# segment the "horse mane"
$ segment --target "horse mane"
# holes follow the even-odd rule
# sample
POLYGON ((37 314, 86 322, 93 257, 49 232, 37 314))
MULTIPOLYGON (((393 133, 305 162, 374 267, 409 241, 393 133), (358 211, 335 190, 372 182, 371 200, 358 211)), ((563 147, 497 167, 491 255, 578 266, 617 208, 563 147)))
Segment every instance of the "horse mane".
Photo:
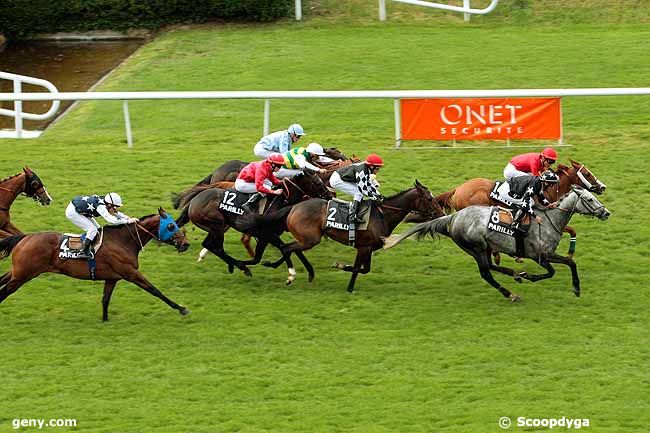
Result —
MULTIPOLYGON (((109 225, 103 226, 103 230, 106 231, 106 230, 110 231, 119 230, 123 229, 126 225, 124 224, 120 224, 118 225, 109 225)), ((140 221, 144 220, 148 218, 157 216, 159 214, 150 214, 139 218, 140 221)))
POLYGON ((1 180, 0 179, 0 183, 4 183, 4 182, 9 180, 22 174, 24 174, 24 172, 22 172, 5 178, 1 180))
POLYGON ((414 189, 414 186, 413 188, 409 188, 400 192, 388 197, 386 197, 384 201, 391 200, 397 198, 402 195, 414 189))

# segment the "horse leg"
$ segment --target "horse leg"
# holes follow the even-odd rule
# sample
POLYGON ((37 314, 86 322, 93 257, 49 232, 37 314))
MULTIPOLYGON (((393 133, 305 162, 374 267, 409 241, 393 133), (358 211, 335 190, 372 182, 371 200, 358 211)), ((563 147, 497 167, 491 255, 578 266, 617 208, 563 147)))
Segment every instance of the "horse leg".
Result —
POLYGON ((252 247, 251 246, 251 242, 252 236, 248 234, 242 234, 241 238, 241 242, 244 246, 248 253, 251 258, 256 257, 256 251, 253 251, 252 247))
POLYGON ((108 308, 113 291, 118 280, 106 280, 104 286, 103 296, 102 301, 102 321, 108 321, 108 308))
POLYGON ((366 274, 370 272, 371 266, 372 248, 358 248, 354 265, 346 265, 336 262, 335 267, 352 273, 347 289, 348 293, 353 293, 357 277, 359 273, 366 274))
POLYGON ((499 284, 494 278, 490 271, 492 264, 490 263, 489 254, 486 250, 478 251, 472 246, 463 244, 457 241, 457 243, 460 247, 474 258, 477 263, 481 277, 500 292, 505 297, 513 301, 514 302, 522 300, 518 295, 512 293, 507 289, 499 284))
MULTIPOLYGON (((491 256, 499 255, 495 252, 491 253, 488 250, 486 253, 487 260, 490 265, 490 270, 499 272, 512 277, 518 282, 521 283, 522 276, 517 274, 516 270, 506 267, 500 266, 498 262, 493 264, 491 261, 491 256)), ((496 257, 494 261, 496 262, 496 257)))
POLYGON ((243 271, 246 276, 251 277, 252 275, 248 267, 227 254, 223 248, 224 234, 222 231, 211 231, 202 244, 206 248, 211 252, 223 260, 228 266, 229 273, 232 273, 235 267, 243 271))
POLYGON ((517 275, 520 277, 528 280, 532 282, 536 282, 545 279, 551 278, 555 275, 555 270, 547 260, 541 259, 542 260, 534 259, 538 264, 547 270, 547 273, 543 274, 529 274, 526 272, 521 272, 517 275))
POLYGON ((7 222, 3 229, 7 232, 10 233, 10 236, 22 234, 24 233, 19 229, 12 223, 11 222, 7 222))
POLYGON ((303 253, 302 251, 296 251, 295 253, 307 271, 308 273, 308 281, 311 282, 314 280, 315 276, 314 268, 303 253))
POLYGON ((570 234, 570 244, 567 257, 572 258, 575 252, 576 245, 577 239, 577 234, 574 228, 573 228, 569 226, 565 226, 564 230, 562 231, 570 234))
MULTIPOLYGON (((22 285, 26 283, 30 279, 14 279, 10 278, 9 280, 0 291, 0 304, 9 296, 18 290, 22 285)), ((2 278, 3 282, 5 280, 6 274, 2 278)))
POLYGON ((4 286, 11 278, 11 272, 7 272, 1 277, 0 278, 0 288, 4 286))
POLYGON ((572 276, 573 292, 576 297, 580 297, 581 290, 580 286, 580 282, 577 269, 577 265, 571 257, 564 257, 554 253, 552 256, 547 259, 550 262, 557 263, 561 263, 566 265, 570 268, 572 276))
POLYGON ((143 276, 138 270, 134 270, 131 274, 124 278, 124 279, 137 285, 152 295, 160 299, 172 308, 178 310, 181 315, 186 315, 190 313, 190 310, 183 306, 176 303, 167 297, 158 289, 143 276))

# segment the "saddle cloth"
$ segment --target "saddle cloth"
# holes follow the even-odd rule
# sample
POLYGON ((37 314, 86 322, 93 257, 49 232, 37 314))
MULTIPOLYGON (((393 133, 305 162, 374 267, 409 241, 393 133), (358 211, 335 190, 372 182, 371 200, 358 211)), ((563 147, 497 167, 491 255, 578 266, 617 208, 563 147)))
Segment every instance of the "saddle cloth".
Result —
POLYGON ((523 200, 515 198, 509 195, 510 188, 508 182, 499 181, 495 181, 495 185, 489 195, 493 199, 511 208, 513 204, 523 205, 523 200))
MULTIPOLYGON (((331 228, 349 231, 349 217, 351 202, 338 199, 331 199, 327 205, 327 217, 325 221, 324 228, 331 228)), ((356 231, 367 230, 370 218, 372 202, 368 200, 363 200, 358 211, 358 216, 364 221, 355 227, 356 231)))
MULTIPOLYGON (((224 195, 219 204, 219 209, 226 211, 226 212, 238 215, 243 215, 246 211, 241 208, 248 200, 252 194, 244 193, 238 191, 234 189, 229 189, 224 191, 224 195)), ((258 207, 257 213, 263 214, 267 201, 268 201, 266 196, 256 203, 258 207)))
MULTIPOLYGON (((515 236, 515 230, 511 228, 513 220, 513 216, 511 211, 504 208, 494 206, 490 208, 491 210, 487 226, 488 230, 504 234, 511 236, 515 236)), ((530 214, 525 214, 521 222, 520 227, 522 231, 527 231, 530 225, 530 214)))
MULTIPOLYGON (((64 259, 82 259, 87 260, 87 257, 78 257, 83 255, 82 249, 83 243, 81 237, 82 235, 68 233, 64 233, 61 237, 61 240, 59 244, 59 250, 58 257, 64 259)), ((96 255, 103 242, 103 231, 100 227, 98 235, 93 242, 91 247, 96 255)))

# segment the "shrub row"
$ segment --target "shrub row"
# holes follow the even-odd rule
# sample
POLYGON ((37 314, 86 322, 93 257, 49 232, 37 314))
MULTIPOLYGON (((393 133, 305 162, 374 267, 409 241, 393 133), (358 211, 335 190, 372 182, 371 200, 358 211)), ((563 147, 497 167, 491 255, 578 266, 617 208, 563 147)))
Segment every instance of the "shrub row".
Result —
POLYGON ((134 28, 156 29, 168 24, 187 23, 198 23, 213 20, 238 21, 269 21, 288 16, 293 10, 293 0, 109 0, 3 0, 0 9, 0 33, 10 38, 21 38, 37 33, 43 33, 100 30, 114 30, 118 31, 134 28))

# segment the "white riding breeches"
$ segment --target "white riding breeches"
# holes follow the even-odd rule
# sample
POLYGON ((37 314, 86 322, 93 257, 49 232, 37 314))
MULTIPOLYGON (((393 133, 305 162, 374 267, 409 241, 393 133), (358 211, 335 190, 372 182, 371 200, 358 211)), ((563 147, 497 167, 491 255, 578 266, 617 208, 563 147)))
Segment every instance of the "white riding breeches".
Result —
POLYGON ((265 149, 262 143, 257 143, 254 148, 254 153, 258 158, 263 159, 267 158, 269 156, 274 153, 278 153, 278 152, 270 150, 265 149))
POLYGON ((334 172, 330 178, 330 185, 337 190, 343 192, 352 196, 355 201, 360 201, 363 199, 363 195, 360 191, 356 183, 348 182, 343 181, 340 176, 338 172, 334 172))
MULTIPOLYGON (((240 192, 245 193, 254 193, 258 192, 256 187, 255 182, 247 182, 242 179, 236 179, 235 184, 235 189, 240 192)), ((264 182, 264 186, 270 190, 273 186, 271 181, 265 178, 264 182)))
POLYGON ((74 224, 78 227, 82 229, 86 234, 86 238, 90 240, 94 240, 98 232, 98 229, 100 226, 94 218, 90 218, 82 215, 77 212, 73 204, 70 202, 66 209, 65 214, 68 219, 74 224))
POLYGON ((304 172, 300 169, 290 169, 282 168, 273 174, 279 179, 290 178, 302 173, 304 172))
POLYGON ((514 165, 510 163, 508 163, 505 167, 503 171, 503 176, 504 174, 505 179, 509 180, 515 177, 523 176, 525 175, 529 175, 529 173, 523 172, 517 169, 516 169, 514 165))

